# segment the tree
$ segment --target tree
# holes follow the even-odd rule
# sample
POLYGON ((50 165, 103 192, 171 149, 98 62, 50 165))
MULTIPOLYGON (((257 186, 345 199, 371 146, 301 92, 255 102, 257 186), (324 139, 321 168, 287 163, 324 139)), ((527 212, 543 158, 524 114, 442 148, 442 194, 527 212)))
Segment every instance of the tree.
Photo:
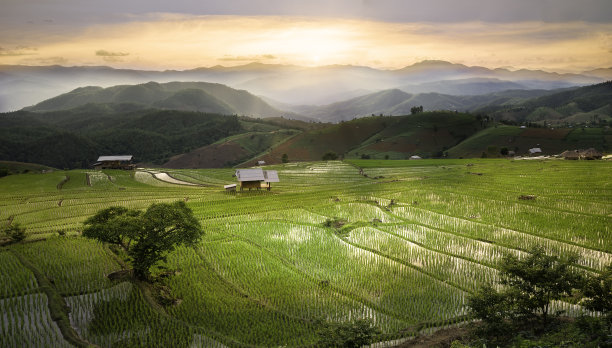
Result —
POLYGON ((327 161, 331 160, 335 160, 339 157, 338 156, 335 152, 329 151, 322 156, 322 160, 327 161))
POLYGON ((282 157, 281 159, 282 163, 288 163, 289 161, 288 156, 285 152, 283 155, 282 153, 282 157))
POLYGON ((411 108, 411 114, 413 114, 413 115, 418 113, 422 113, 424 109, 423 110, 423 106, 415 106, 411 108))
POLYGON ((587 309, 600 312, 605 316, 608 322, 608 325, 612 325, 612 264, 611 262, 600 275, 592 277, 586 280, 583 289, 583 295, 588 298, 582 302, 587 309))
POLYGON ((324 347, 334 347, 357 348, 371 344, 373 341, 374 336, 381 333, 380 329, 373 325, 372 321, 367 319, 359 319, 351 322, 341 323, 328 323, 324 325, 323 329, 319 331, 319 341, 317 346, 324 347))
POLYGON ((100 211, 85 221, 84 236, 103 242, 119 245, 125 248, 132 261, 135 276, 140 279, 148 279, 150 275, 150 268, 157 263, 166 260, 166 255, 180 245, 193 245, 201 238, 203 231, 200 224, 194 216, 191 210, 181 201, 173 203, 162 203, 152 204, 145 212, 121 207, 111 207, 100 211))
POLYGON ((509 315, 509 307, 507 298, 501 293, 497 291, 490 284, 480 288, 476 293, 469 298, 469 306, 471 311, 476 318, 481 319, 483 324, 480 328, 480 333, 490 336, 494 336, 498 340, 508 331, 506 321, 509 315))
POLYGON ((572 295, 572 290, 579 287, 581 280, 581 276, 570 268, 579 259, 575 254, 562 259, 555 256, 546 255, 543 247, 537 246, 529 250, 530 255, 520 260, 515 255, 508 255, 504 257, 501 266, 501 284, 507 286, 506 294, 509 299, 514 313, 521 319, 536 318, 541 314, 542 324, 547 325, 551 301, 572 295))
POLYGON ((555 256, 546 255, 543 247, 535 246, 529 250, 529 255, 521 259, 511 254, 505 255, 500 264, 500 284, 505 286, 503 290, 499 291, 490 286, 485 287, 469 297, 468 306, 475 317, 483 320, 485 329, 491 329, 489 333, 495 333, 505 321, 509 320, 516 324, 524 324, 530 319, 541 320, 542 325, 546 326, 550 313, 550 306, 551 302, 572 294, 572 290, 579 287, 582 279, 571 267, 577 260, 577 255, 571 255, 562 259, 555 256))

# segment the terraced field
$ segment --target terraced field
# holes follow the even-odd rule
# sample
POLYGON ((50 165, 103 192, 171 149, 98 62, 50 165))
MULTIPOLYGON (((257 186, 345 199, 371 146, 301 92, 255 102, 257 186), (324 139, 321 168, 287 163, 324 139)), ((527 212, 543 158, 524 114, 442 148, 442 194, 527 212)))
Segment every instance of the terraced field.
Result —
MULTIPOLYGON (((0 247, 0 347, 58 347, 71 346, 49 303, 49 295, 58 294, 70 309, 69 325, 81 339, 103 347, 150 346, 306 346, 316 344, 318 331, 326 320, 339 322, 368 317, 381 329, 380 342, 409 338, 421 331, 466 321, 465 297, 480 285, 497 279, 496 263, 506 252, 522 256, 531 245, 544 245, 551 254, 579 253, 579 270, 596 273, 612 261, 612 162, 475 160, 367 161, 292 163, 268 168, 278 170, 281 181, 269 191, 225 193, 222 186, 234 182, 233 169, 136 171, 76 171, 13 175, 0 179, 0 223, 19 223, 27 228, 27 241, 0 247), (109 248, 81 237, 82 221, 100 209, 115 205, 143 209, 155 202, 169 202, 185 200, 205 228, 205 236, 197 248, 180 248, 171 254, 165 267, 178 272, 163 282, 181 302, 165 307, 154 303, 144 287, 136 283, 109 280, 106 275, 127 266, 109 248), (194 186, 162 182, 150 173, 165 173, 178 182, 192 182, 194 186)), ((554 305, 575 315, 582 312, 580 306, 560 301, 554 305)))

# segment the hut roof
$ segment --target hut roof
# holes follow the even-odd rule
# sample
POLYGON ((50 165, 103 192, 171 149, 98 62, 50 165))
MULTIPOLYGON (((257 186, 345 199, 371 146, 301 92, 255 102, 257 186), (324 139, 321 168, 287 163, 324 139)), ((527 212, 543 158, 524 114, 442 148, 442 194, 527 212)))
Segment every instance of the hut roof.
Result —
POLYGON ((280 182, 277 171, 273 170, 265 170, 264 173, 265 181, 268 182, 280 182))
POLYGON ((130 161, 134 158, 133 157, 132 155, 122 155, 118 156, 99 156, 98 161, 97 159, 98 162, 107 161, 130 161))
POLYGON ((256 169, 240 169, 236 170, 236 176, 238 180, 238 181, 242 182, 247 181, 264 181, 265 179, 263 171, 260 167, 256 169))
POLYGON ((602 154, 595 149, 593 148, 589 148, 589 149, 582 151, 581 155, 583 156, 592 157, 598 156, 602 156, 602 154))
POLYGON ((562 153, 561 154, 562 157, 570 158, 579 157, 579 152, 576 150, 567 150, 562 153))
POLYGON ((529 149, 530 154, 539 153, 543 152, 542 151, 541 148, 536 148, 538 147, 529 149))
POLYGON ((236 170, 236 176, 239 182, 252 181, 277 182, 279 182, 278 172, 274 170, 267 170, 265 171, 260 168, 255 169, 240 169, 236 170))

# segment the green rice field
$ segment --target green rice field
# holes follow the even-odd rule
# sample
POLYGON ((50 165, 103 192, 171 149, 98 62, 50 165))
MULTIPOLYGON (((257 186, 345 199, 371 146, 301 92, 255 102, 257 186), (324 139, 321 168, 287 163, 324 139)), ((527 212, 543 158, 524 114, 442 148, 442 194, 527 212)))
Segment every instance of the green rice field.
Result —
MULTIPOLYGON (((0 179, 0 225, 18 224, 27 228, 25 241, 0 247, 0 347, 71 347, 50 309, 48 290, 41 282, 41 275, 70 308, 69 323, 80 339, 102 347, 300 347, 317 345, 317 333, 326 322, 344 322, 367 317, 381 330, 377 346, 392 346, 417 334, 469 321, 465 298, 480 286, 498 280, 497 262, 508 253, 521 256, 534 245, 543 245, 551 255, 579 254, 578 270, 588 273, 599 272, 612 261, 612 161, 517 160, 480 159, 399 161, 366 160, 292 163, 265 168, 278 170, 280 179, 269 191, 224 192, 223 185, 235 183, 234 169, 105 171, 80 170, 12 175, 0 179), (107 275, 128 266, 109 247, 80 236, 84 220, 101 209, 114 206, 143 209, 154 203, 184 200, 203 225, 206 234, 195 248, 180 247, 169 255, 165 268, 177 272, 162 282, 178 300, 177 304, 165 306, 152 302, 144 287, 129 281, 108 280, 107 275), (184 185, 160 181, 153 174, 164 172, 174 179, 198 185, 184 185)), ((574 316, 586 312, 576 303, 556 302, 554 307, 574 316)))

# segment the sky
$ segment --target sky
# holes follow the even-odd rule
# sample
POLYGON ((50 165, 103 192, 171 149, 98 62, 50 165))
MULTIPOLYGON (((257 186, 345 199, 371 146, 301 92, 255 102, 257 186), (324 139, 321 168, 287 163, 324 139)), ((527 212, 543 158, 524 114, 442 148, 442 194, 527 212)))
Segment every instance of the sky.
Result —
POLYGON ((345 64, 365 66, 382 69, 398 69, 423 60, 442 60, 473 66, 482 66, 490 68, 533 69, 562 72, 579 72, 597 68, 612 68, 612 0, 606 0, 353 0, 114 0, 0 0, 0 64, 86 66, 104 65, 119 68, 159 70, 175 69, 180 70, 219 65, 232 66, 253 62, 310 66, 345 64))

